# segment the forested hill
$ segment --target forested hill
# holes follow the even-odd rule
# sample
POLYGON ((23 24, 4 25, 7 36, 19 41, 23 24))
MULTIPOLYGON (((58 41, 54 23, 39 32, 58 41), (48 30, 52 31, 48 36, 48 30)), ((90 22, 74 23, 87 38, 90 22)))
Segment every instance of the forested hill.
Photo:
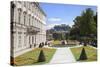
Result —
POLYGON ((71 27, 70 26, 65 24, 60 24, 62 25, 56 25, 52 28, 46 31, 50 33, 57 32, 67 32, 71 30, 71 27))

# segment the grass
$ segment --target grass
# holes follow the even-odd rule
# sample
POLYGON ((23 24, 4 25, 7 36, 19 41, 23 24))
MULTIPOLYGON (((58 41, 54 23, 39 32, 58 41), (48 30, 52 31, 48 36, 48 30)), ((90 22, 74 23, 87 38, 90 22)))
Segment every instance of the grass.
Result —
POLYGON ((83 61, 97 61, 97 49, 95 49, 92 47, 88 46, 84 46, 82 47, 72 48, 71 49, 72 52, 75 57, 76 60, 78 61, 79 58, 81 53, 82 48, 84 47, 85 48, 85 51, 88 59, 83 61))
POLYGON ((53 43, 52 47, 66 47, 66 45, 62 45, 60 40, 53 40, 53 41, 52 45, 53 43))
POLYGON ((33 50, 19 56, 15 58, 15 65, 28 65, 37 64, 41 64, 48 63, 50 61, 56 50, 57 49, 44 48, 37 48, 33 50), (46 61, 44 62, 37 62, 39 54, 41 49, 42 49, 46 58, 46 61))
POLYGON ((60 43, 62 42, 59 40, 53 40, 52 45, 53 43, 52 47, 69 47, 76 46, 76 44, 68 44, 64 45, 60 43))
POLYGON ((53 43, 51 44, 56 45, 61 44, 61 41, 59 40, 53 40, 53 43))

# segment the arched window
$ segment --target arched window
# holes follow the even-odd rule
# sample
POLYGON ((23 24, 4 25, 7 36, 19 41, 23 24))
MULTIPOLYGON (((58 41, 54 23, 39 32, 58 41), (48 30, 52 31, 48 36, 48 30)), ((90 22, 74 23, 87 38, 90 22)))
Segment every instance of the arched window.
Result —
POLYGON ((11 22, 13 22, 14 18, 14 10, 16 6, 15 5, 13 1, 11 3, 11 22))
POLYGON ((24 25, 26 25, 26 12, 23 12, 24 18, 24 25))
POLYGON ((20 25, 21 17, 21 11, 22 11, 20 7, 18 10, 18 22, 20 25))

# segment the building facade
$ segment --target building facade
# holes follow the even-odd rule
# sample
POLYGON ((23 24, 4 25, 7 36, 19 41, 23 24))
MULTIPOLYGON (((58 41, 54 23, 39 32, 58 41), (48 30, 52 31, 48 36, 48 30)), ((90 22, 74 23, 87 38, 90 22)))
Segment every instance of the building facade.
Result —
POLYGON ((12 1, 11 4, 11 56, 13 57, 17 56, 18 53, 25 51, 29 49, 34 49, 32 48, 38 47, 39 44, 46 41, 46 16, 45 14, 39 5, 40 4, 36 2, 20 1, 12 1))

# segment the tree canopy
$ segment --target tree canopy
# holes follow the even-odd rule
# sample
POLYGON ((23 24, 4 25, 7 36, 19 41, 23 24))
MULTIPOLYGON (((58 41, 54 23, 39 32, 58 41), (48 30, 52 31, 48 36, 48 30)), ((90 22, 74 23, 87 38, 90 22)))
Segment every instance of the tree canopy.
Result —
POLYGON ((71 34, 75 34, 79 35, 86 36, 93 34, 96 34, 97 29, 96 31, 97 27, 97 13, 95 16, 93 10, 91 8, 87 8, 86 10, 82 12, 81 16, 77 16, 73 21, 74 21, 74 24, 71 30, 71 34))

